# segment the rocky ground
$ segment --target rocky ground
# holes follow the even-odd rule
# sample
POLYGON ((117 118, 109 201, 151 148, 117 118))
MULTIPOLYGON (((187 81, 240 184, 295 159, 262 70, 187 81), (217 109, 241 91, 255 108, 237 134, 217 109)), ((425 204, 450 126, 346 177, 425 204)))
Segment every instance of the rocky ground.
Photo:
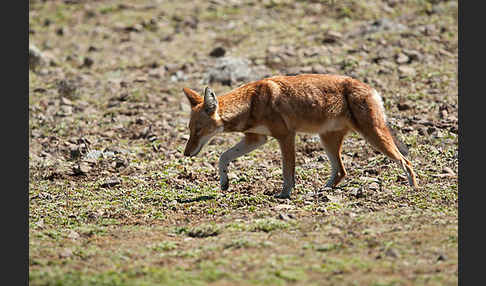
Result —
POLYGON ((32 1, 29 10, 29 277, 30 285, 239 285, 252 284, 285 285, 457 285, 457 244, 458 88, 457 76, 458 50, 457 1, 423 0, 353 1, 259 1, 253 0, 173 1, 32 1), (186 86, 201 92, 207 84, 220 95, 248 81, 276 74, 335 73, 350 75, 375 87, 383 96, 390 125, 399 131, 398 137, 408 145, 421 188, 412 192, 400 167, 370 147, 357 133, 345 139, 343 160, 349 175, 337 189, 323 188, 331 169, 325 153, 314 135, 298 135, 297 144, 296 188, 290 200, 273 199, 282 184, 280 153, 276 140, 230 164, 230 190, 220 192, 217 165, 219 154, 240 140, 241 134, 224 134, 213 139, 197 158, 185 158, 182 153, 188 134, 189 106, 181 90, 186 86))

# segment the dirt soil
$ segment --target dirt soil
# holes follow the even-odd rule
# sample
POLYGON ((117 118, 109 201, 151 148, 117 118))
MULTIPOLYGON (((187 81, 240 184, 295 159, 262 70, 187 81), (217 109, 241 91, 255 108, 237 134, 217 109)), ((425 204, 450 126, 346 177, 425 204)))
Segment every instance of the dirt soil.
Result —
POLYGON ((29 150, 29 285, 457 285, 458 281, 458 15, 458 1, 423 0, 343 1, 234 0, 192 1, 161 0, 123 1, 29 0, 29 18, 29 150), (188 136, 189 105, 182 91, 183 86, 202 92, 208 84, 219 96, 246 82, 277 74, 330 73, 350 75, 371 85, 382 94, 389 123, 398 131, 397 136, 408 146, 420 187, 412 191, 401 167, 370 147, 358 134, 349 134, 343 146, 343 160, 349 174, 336 189, 323 188, 332 168, 316 136, 301 133, 297 138, 296 187, 290 200, 274 199, 282 184, 280 151, 274 138, 259 149, 229 164, 230 188, 220 191, 217 165, 220 154, 238 142, 242 134, 219 134, 194 159, 182 156, 188 136))

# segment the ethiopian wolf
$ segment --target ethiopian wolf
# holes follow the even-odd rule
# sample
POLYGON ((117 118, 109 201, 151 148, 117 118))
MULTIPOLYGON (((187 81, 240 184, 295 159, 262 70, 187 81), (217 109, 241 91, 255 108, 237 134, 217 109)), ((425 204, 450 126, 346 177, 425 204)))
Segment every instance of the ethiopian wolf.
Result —
POLYGON ((276 197, 288 199, 295 184, 295 137, 297 132, 319 134, 322 143, 332 166, 332 173, 325 186, 334 187, 347 175, 341 159, 341 150, 344 137, 350 131, 357 131, 375 148, 399 164, 407 174, 409 184, 413 187, 417 187, 416 177, 410 161, 405 157, 408 151, 405 145, 398 141, 387 124, 382 99, 375 89, 364 83, 347 76, 323 74, 303 74, 295 76, 277 76, 247 83, 219 97, 207 86, 202 96, 187 87, 183 90, 191 105, 191 112, 189 125, 190 136, 184 151, 184 156, 195 156, 212 137, 221 132, 241 132, 245 135, 240 142, 223 153, 219 160, 220 187, 223 191, 229 188, 228 166, 231 161, 265 144, 268 135, 276 138, 281 148, 283 172, 283 189, 276 197))

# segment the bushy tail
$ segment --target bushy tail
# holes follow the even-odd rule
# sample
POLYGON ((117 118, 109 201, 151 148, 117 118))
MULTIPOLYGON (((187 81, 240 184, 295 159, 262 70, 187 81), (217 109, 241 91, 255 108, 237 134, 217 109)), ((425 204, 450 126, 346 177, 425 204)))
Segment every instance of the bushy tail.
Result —
POLYGON ((376 90, 354 79, 349 79, 344 82, 345 90, 345 98, 349 106, 352 120, 360 133, 366 137, 370 142, 381 150, 384 150, 380 145, 382 144, 376 135, 376 133, 372 131, 375 127, 373 121, 376 120, 381 121, 387 128, 399 152, 404 156, 408 155, 409 151, 407 146, 397 138, 396 131, 391 128, 387 122, 382 99, 376 90), (378 105, 379 109, 370 110, 369 105, 378 105))
POLYGON ((397 139, 395 131, 387 123, 386 117, 384 110, 382 99, 378 92, 369 86, 356 80, 348 79, 345 83, 344 95, 348 105, 354 129, 362 134, 367 141, 378 150, 394 161, 399 163, 403 169, 407 172, 408 182, 414 188, 418 188, 416 177, 411 162, 404 157, 408 154, 408 149, 406 145, 397 139))

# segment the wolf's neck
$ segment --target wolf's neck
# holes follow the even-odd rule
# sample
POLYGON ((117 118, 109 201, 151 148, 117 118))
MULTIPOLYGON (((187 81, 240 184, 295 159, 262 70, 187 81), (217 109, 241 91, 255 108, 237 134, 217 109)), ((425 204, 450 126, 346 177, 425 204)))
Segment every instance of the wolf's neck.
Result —
POLYGON ((234 132, 243 131, 247 128, 248 120, 250 114, 251 102, 251 98, 248 90, 236 90, 222 96, 218 99, 219 114, 221 118, 224 123, 224 132, 234 132))

